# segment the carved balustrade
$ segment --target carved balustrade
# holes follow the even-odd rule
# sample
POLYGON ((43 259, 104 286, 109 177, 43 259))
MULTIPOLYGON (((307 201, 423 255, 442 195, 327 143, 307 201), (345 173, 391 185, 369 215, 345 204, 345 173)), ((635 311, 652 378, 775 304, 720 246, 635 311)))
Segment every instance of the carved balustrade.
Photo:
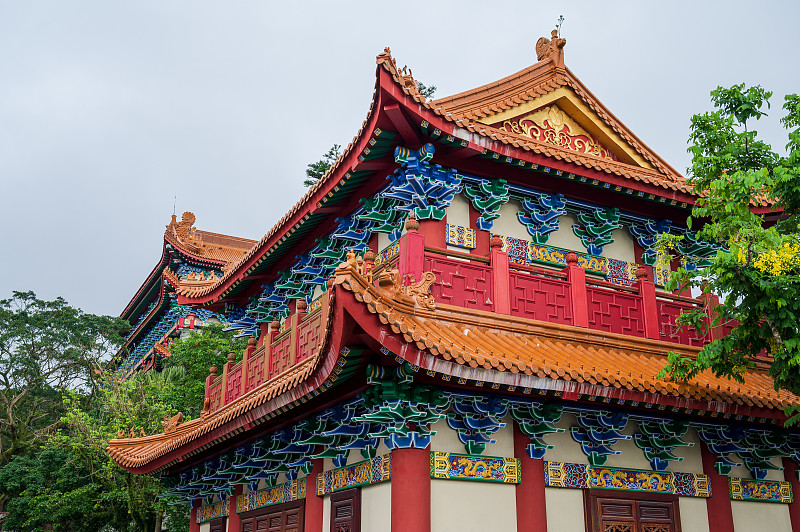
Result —
POLYGON ((217 368, 213 367, 206 381, 206 412, 212 412, 248 393, 300 362, 312 356, 321 344, 329 310, 328 303, 328 294, 326 293, 312 303, 311 309, 307 309, 303 300, 297 300, 292 313, 281 326, 277 321, 263 328, 259 346, 255 338, 251 338, 239 362, 235 362, 235 354, 231 353, 227 363, 223 366, 221 375, 217 375, 217 368))

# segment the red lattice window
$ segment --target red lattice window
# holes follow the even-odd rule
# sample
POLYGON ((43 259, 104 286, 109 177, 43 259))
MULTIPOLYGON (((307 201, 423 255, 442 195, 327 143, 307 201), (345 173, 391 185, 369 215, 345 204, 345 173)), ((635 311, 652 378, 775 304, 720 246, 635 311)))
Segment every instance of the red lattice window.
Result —
POLYGON ((634 492, 610 492, 595 491, 587 493, 586 506, 587 530, 594 532, 680 532, 680 522, 678 510, 678 500, 676 496, 638 493, 634 492))
POLYGON ((360 508, 360 488, 352 488, 331 494, 331 509, 330 532, 360 532, 361 511, 360 508))

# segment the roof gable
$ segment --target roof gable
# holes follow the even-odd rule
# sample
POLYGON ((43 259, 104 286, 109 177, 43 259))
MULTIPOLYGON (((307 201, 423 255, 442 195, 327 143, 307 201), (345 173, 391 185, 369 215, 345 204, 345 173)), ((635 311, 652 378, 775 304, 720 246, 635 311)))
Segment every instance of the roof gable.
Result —
POLYGON ((603 105, 564 64, 563 48, 567 40, 553 36, 551 41, 543 37, 537 44, 538 62, 530 67, 491 83, 457 94, 432 101, 429 106, 450 120, 489 125, 521 140, 533 140, 585 155, 591 155, 656 172, 663 181, 683 185, 684 178, 642 142, 603 105), (567 137, 559 135, 565 121, 553 128, 555 135, 530 135, 526 129, 519 127, 519 120, 555 105, 558 116, 564 116, 569 120, 567 137), (583 129, 582 133, 575 135, 575 125, 583 129), (579 148, 571 141, 584 136, 578 143, 579 148), (612 155, 609 159, 601 152, 606 152, 612 155), (598 145, 606 150, 597 150, 598 145), (587 141, 591 146, 587 152, 587 141))

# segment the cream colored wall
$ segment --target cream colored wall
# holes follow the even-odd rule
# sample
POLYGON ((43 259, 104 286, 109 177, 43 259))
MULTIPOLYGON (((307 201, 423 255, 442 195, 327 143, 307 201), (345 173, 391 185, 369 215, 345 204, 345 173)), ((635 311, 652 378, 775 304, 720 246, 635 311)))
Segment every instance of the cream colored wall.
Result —
MULTIPOLYGON (((742 466, 733 468, 730 474, 731 477, 747 478, 748 479, 753 478, 749 471, 743 464, 742 466)), ((784 474, 782 470, 768 470, 765 480, 785 481, 784 474)), ((769 460, 773 465, 782 468, 782 462, 781 458, 773 458, 769 460)), ((731 454, 730 458, 737 463, 741 463, 741 459, 735 454, 731 454)))
POLYGON ((380 252, 391 244, 391 241, 388 234, 379 232, 377 239, 378 240, 377 244, 378 248, 377 251, 380 252))
POLYGON ((674 450, 673 454, 678 457, 682 457, 684 461, 674 461, 669 463, 668 470, 676 472, 682 472, 703 474, 703 470, 701 452, 701 444, 697 433, 695 429, 689 429, 683 440, 695 444, 691 447, 679 447, 674 450))
MULTIPOLYGON (((458 438, 457 432, 448 426, 446 420, 440 420, 430 427, 437 432, 431 438, 431 450, 436 451, 466 454, 465 446, 458 438)), ((483 454, 487 456, 508 457, 514 457, 513 434, 512 421, 510 417, 507 417, 503 420, 506 424, 506 426, 498 430, 492 437, 497 443, 487 445, 483 454)))
POLYGON ((499 217, 495 219, 491 232, 496 234, 526 240, 531 240, 531 237, 524 225, 520 223, 517 217, 517 213, 521 210, 521 204, 515 200, 511 200, 502 206, 499 211, 499 217))
POLYGON ((574 233, 572 229, 572 225, 577 223, 576 218, 570 214, 559 217, 559 229, 551 233, 548 240, 547 245, 562 248, 579 252, 585 252, 585 248, 578 237, 574 233))
POLYGON ((632 437, 628 440, 620 440, 611 447, 615 450, 620 451, 620 455, 610 455, 605 465, 611 467, 631 468, 648 470, 651 469, 649 462, 644 456, 643 452, 634 443, 633 436, 636 432, 637 428, 637 424, 633 421, 629 421, 626 427, 621 433, 632 437))
POLYGON ((431 480, 431 530, 437 532, 516 532, 516 504, 515 485, 472 481, 431 480))
POLYGON ((791 532, 791 523, 787 504, 745 501, 732 501, 731 505, 734 523, 734 530, 737 532, 747 532, 767 530, 770 532, 791 532))
MULTIPOLYGON (((201 524, 200 525, 200 532, 210 532, 210 528, 211 524, 210 522, 206 522, 201 524)), ((227 523, 226 526, 227 528, 227 523)))
POLYGON ((326 532, 330 530, 330 519, 331 507, 330 496, 324 496, 323 499, 323 510, 322 531, 326 532))
MULTIPOLYGON (((372 532, 391 532, 391 482, 385 482, 379 484, 364 486, 361 490, 361 530, 372 532)), ((329 530, 325 527, 322 531, 329 530)))
POLYGON ((465 227, 470 227, 469 210, 469 200, 462 194, 457 194, 446 211, 447 223, 465 227))
POLYGON ((614 242, 604 246, 602 256, 630 262, 636 262, 634 248, 634 240, 627 228, 623 227, 612 231, 612 235, 614 242))
POLYGON ((565 413, 556 425, 558 427, 566 430, 562 433, 552 433, 547 435, 543 438, 546 443, 555 447, 552 449, 548 449, 545 454, 543 459, 547 461, 579 463, 584 464, 588 464, 588 460, 586 456, 582 451, 579 444, 574 440, 570 434, 570 427, 578 425, 574 415, 565 413))
MULTIPOLYGON (((545 488, 547 529, 548 532, 577 532, 585 530, 584 504, 583 497, 583 490, 577 489, 555 488, 545 488)), ((684 532, 691 532, 690 528, 684 532)))
POLYGON ((709 532, 709 526, 706 499, 697 497, 680 497, 678 502, 679 508, 681 528, 683 532, 709 532))

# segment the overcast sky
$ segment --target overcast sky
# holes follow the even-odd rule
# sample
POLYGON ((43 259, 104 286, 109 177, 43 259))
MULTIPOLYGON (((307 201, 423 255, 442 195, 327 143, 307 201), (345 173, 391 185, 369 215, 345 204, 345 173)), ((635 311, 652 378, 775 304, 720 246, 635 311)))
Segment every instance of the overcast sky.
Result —
POLYGON ((775 92, 770 121, 759 128, 772 143, 783 146, 786 140, 777 122, 784 93, 800 91, 799 2, 675 2, 525 1, 391 2, 141 1, 137 2, 0 0, 0 299, 15 290, 34 290, 41 298, 61 297, 90 313, 118 315, 160 257, 163 232, 177 195, 177 212, 194 211, 200 229, 258 239, 301 197, 305 165, 319 158, 333 143, 348 144, 368 112, 375 76, 375 57, 388 44, 399 64, 411 67, 417 79, 437 86, 440 97, 490 82, 535 63, 535 40, 550 33, 560 13, 565 16, 566 64, 618 118, 679 171, 686 171, 689 116, 708 109, 708 92, 719 84, 758 83, 775 92))

